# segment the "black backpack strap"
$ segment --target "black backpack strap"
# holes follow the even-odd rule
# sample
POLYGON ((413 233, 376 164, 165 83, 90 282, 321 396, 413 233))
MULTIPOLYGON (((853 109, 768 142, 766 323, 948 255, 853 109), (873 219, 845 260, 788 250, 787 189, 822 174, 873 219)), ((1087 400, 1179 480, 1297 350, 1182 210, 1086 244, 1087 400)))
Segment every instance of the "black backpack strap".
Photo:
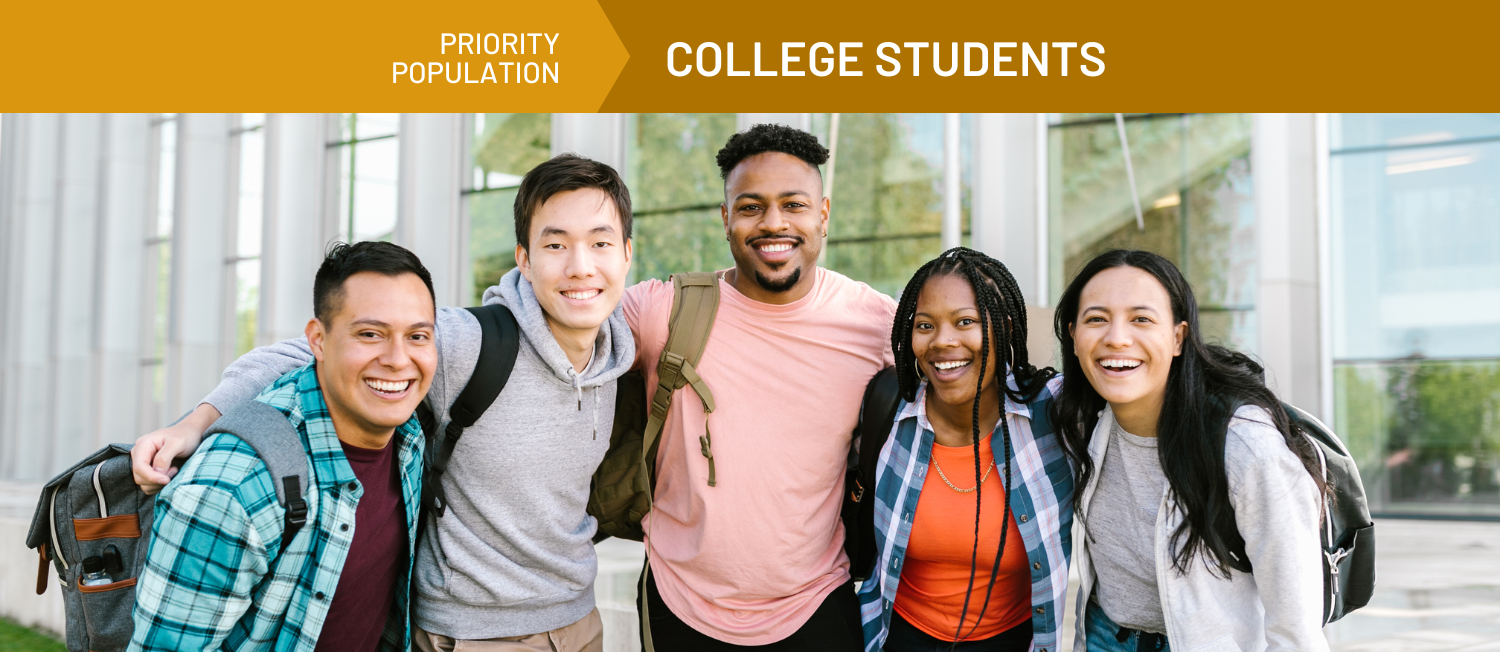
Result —
POLYGON ((877 479, 876 471, 879 455, 887 440, 900 402, 899 387, 894 366, 878 372, 867 385, 862 404, 858 429, 859 447, 857 464, 846 475, 846 483, 848 515, 845 519, 845 550, 851 562, 851 571, 857 580, 863 580, 873 565, 874 543, 873 529, 874 503, 873 493, 877 479))
POLYGON ((439 433, 436 416, 426 399, 419 407, 418 414, 427 439, 428 464, 423 477, 423 506, 441 517, 446 513, 447 499, 440 482, 454 450, 465 429, 473 425, 497 398, 506 384, 514 366, 519 350, 519 326, 512 312, 504 305, 492 304, 486 306, 465 308, 478 319, 483 334, 480 352, 473 373, 449 411, 449 422, 439 433))
POLYGON ((295 428, 282 412, 260 401, 249 401, 231 409, 214 422, 204 434, 205 438, 211 434, 222 433, 234 435, 249 445, 266 465, 272 477, 278 501, 284 509, 283 532, 280 549, 284 551, 306 522, 308 511, 305 495, 308 487, 308 461, 307 452, 295 428))
POLYGON ((858 480, 865 491, 873 491, 875 479, 875 470, 879 454, 888 438, 900 402, 899 387, 894 367, 888 367, 877 373, 867 387, 861 410, 860 433, 861 438, 858 480))

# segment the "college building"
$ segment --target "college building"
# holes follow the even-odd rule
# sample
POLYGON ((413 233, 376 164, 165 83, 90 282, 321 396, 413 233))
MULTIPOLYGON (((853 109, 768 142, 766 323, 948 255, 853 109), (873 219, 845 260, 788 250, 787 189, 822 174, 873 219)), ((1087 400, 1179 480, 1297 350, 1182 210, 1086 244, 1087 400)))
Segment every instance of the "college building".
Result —
POLYGON ((1034 359, 1052 358, 1051 306, 1077 267, 1097 252, 1118 247, 1153 249, 1176 262, 1196 287, 1206 336, 1257 356, 1281 397, 1329 421, 1358 459, 1373 511, 1386 516, 1500 519, 1500 114, 739 114, 5 114, 0 122, 0 482, 38 484, 106 442, 126 442, 176 419, 215 385, 224 366, 249 348, 300 335, 311 314, 312 277, 330 241, 384 239, 415 250, 433 274, 439 305, 470 305, 515 262, 511 205, 522 173, 553 154, 576 151, 621 169, 634 194, 636 280, 732 266, 720 221, 722 185, 713 156, 731 134, 757 123, 778 122, 812 131, 834 151, 822 173, 833 206, 824 265, 896 297, 916 267, 952 245, 969 245, 1001 259, 1017 277, 1031 310, 1034 359))

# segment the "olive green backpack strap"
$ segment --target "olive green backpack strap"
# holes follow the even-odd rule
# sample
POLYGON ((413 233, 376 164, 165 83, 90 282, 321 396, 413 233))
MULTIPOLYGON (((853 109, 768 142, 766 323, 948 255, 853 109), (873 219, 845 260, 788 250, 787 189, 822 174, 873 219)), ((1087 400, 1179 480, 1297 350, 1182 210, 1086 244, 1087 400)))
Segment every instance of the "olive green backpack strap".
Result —
MULTIPOLYGON (((673 275, 674 296, 667 343, 660 357, 657 368, 658 382, 649 403, 649 415, 642 442, 642 466, 650 471, 654 486, 654 464, 659 437, 675 391, 689 385, 699 397, 706 413, 711 413, 715 406, 712 393, 696 369, 707 343, 716 315, 720 297, 717 274, 708 272, 692 272, 673 275)), ((643 566, 639 591, 641 603, 641 627, 643 652, 655 652, 650 625, 647 587, 649 572, 649 549, 646 562, 643 566)), ((709 464, 708 486, 717 486, 710 434, 705 423, 705 433, 699 439, 702 452, 709 464)))
MULTIPOLYGON (((674 297, 667 342, 657 365, 658 381, 649 404, 649 417, 643 439, 643 463, 652 469, 659 437, 675 391, 685 386, 691 387, 701 400, 707 414, 716 408, 712 393, 696 369, 707 343, 716 315, 720 297, 717 274, 709 272, 693 272, 673 275, 674 297)), ((705 433, 699 438, 702 454, 707 458, 709 466, 708 486, 716 486, 716 476, 710 434, 706 428, 705 433)))

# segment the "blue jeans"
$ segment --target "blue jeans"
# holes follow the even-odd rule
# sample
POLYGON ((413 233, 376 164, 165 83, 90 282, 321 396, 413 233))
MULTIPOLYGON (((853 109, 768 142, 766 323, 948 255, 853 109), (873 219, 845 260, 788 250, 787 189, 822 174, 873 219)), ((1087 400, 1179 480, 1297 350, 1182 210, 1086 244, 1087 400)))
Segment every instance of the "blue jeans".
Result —
POLYGON ((1087 652, 1170 652, 1170 647, 1165 636, 1121 627, 1111 620, 1096 602, 1090 601, 1086 611, 1086 632, 1087 652))

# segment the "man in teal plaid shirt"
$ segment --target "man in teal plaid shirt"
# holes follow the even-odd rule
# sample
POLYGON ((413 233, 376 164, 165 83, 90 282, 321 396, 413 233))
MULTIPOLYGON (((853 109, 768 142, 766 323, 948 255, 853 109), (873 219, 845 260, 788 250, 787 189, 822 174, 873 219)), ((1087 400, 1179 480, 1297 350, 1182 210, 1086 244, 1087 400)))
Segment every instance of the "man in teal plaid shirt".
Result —
POLYGON ((297 430, 308 457, 307 522, 282 549, 284 509, 279 505, 269 470, 249 445, 233 435, 211 435, 157 499, 150 551, 137 588, 133 650, 406 650, 410 647, 409 589, 420 497, 424 437, 413 412, 429 388, 438 357, 433 342, 435 307, 430 275, 413 253, 390 243, 365 242, 331 248, 313 286, 316 317, 305 328, 316 362, 286 375, 256 398, 284 414, 297 430))

